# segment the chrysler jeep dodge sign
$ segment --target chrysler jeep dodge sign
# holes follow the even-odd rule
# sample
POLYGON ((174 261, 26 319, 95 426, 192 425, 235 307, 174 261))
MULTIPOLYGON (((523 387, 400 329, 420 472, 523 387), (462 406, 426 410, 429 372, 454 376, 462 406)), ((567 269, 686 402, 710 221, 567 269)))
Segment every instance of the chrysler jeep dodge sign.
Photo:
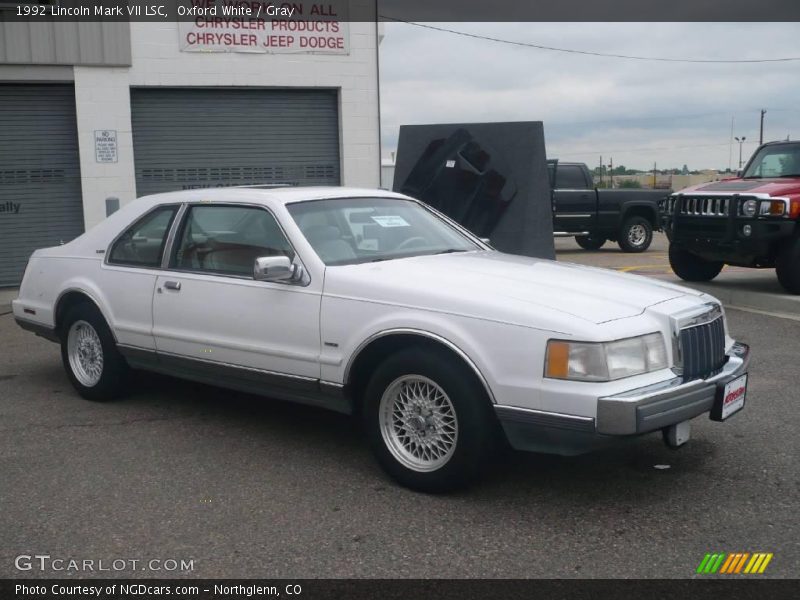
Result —
POLYGON ((180 50, 186 52, 292 53, 349 54, 349 45, 347 14, 347 0, 325 3, 303 2, 287 2, 277 3, 266 0, 189 0, 179 7, 179 26, 180 50))

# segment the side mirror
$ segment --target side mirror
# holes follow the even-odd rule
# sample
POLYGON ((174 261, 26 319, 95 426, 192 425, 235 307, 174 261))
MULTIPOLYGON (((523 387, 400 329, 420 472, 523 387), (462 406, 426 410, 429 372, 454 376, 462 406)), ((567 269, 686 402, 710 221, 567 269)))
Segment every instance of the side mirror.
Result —
POLYGON ((286 256, 257 257, 254 266, 254 279, 258 281, 281 282, 295 282, 302 279, 302 268, 298 265, 293 264, 290 258, 286 256))

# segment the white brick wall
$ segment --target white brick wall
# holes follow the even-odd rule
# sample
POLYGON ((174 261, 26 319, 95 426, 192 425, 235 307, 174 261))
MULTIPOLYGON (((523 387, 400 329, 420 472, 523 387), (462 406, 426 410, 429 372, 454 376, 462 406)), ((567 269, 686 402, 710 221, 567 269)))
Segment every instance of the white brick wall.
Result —
POLYGON ((207 53, 180 52, 177 23, 131 23, 132 66, 128 68, 91 67, 75 67, 75 85, 86 229, 105 218, 105 197, 118 196, 123 205, 136 197, 130 113, 130 86, 196 86, 317 87, 338 88, 340 100, 340 132, 342 185, 379 187, 380 177, 376 23, 352 21, 349 25, 350 55, 207 53), (96 164, 93 132, 98 129, 117 129, 119 162, 115 164, 96 164))

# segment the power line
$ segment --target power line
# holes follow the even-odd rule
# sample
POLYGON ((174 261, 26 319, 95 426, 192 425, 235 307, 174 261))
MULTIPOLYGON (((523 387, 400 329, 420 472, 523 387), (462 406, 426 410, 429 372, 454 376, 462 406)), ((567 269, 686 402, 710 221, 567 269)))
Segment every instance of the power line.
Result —
POLYGON ((511 40, 470 33, 432 25, 408 21, 383 15, 378 15, 382 19, 402 23, 413 26, 466 37, 510 45, 550 51, 608 58, 615 58, 631 60, 682 63, 729 64, 743 64, 800 61, 800 57, 785 57, 766 59, 689 59, 658 57, 648 57, 608 53, 553 47, 534 43, 511 40))

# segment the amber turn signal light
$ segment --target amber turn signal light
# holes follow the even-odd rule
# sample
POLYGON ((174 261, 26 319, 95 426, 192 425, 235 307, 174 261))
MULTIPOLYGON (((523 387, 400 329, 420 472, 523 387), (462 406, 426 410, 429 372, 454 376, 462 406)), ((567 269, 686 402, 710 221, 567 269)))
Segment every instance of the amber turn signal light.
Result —
POLYGON ((569 354, 570 352, 569 343, 561 341, 552 341, 548 341, 546 367, 546 377, 563 379, 567 378, 569 370, 569 354))

